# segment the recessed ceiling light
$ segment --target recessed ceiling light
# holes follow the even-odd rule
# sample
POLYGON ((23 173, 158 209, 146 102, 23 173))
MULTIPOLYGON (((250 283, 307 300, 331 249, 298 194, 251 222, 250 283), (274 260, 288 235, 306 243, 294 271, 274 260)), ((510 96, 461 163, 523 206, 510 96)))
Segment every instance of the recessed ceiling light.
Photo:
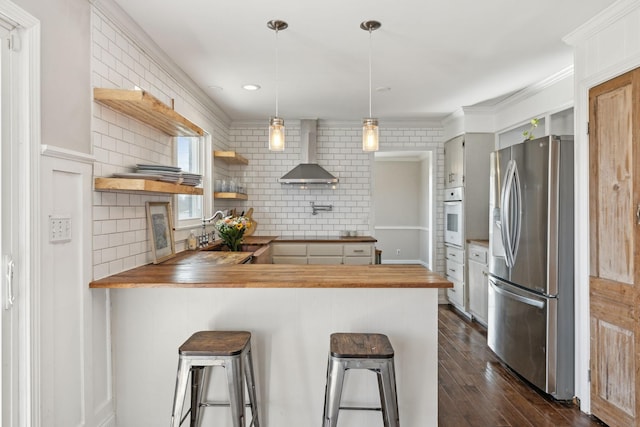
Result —
POLYGON ((391 90, 391 88, 387 86, 383 86, 385 87, 379 87, 375 89, 378 92, 386 92, 391 90))
POLYGON ((250 91, 255 91, 260 89, 261 87, 260 85, 254 84, 246 84, 241 87, 244 89, 250 91))
POLYGON ((222 91, 223 89, 223 87, 215 85, 209 85, 208 88, 214 90, 222 91))

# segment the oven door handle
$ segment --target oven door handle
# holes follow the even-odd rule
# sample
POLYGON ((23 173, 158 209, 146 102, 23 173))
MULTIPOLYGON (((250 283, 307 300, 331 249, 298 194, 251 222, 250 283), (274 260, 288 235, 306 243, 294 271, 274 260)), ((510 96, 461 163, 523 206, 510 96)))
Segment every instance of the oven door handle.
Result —
POLYGON ((494 291, 499 294, 506 297, 525 304, 541 309, 545 308, 545 302, 541 301, 511 292, 498 284, 491 280, 489 282, 494 291))

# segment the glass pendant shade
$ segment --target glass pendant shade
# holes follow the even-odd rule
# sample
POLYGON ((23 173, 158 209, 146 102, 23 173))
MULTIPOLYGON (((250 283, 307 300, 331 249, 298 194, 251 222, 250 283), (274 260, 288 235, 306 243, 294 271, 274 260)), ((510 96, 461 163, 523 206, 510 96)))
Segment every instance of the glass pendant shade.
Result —
POLYGON ((284 119, 277 117, 271 117, 269 123, 269 151, 283 151, 285 146, 285 132, 284 119))
POLYGON ((372 48, 371 33, 381 27, 380 21, 365 21, 360 24, 360 28, 369 32, 369 113, 369 117, 364 119, 363 119, 362 150, 366 152, 378 151, 379 147, 379 135, 378 120, 372 117, 372 48))
POLYGON ((379 132, 378 123, 377 119, 371 118, 367 118, 363 120, 363 128, 362 151, 378 151, 379 147, 379 132))

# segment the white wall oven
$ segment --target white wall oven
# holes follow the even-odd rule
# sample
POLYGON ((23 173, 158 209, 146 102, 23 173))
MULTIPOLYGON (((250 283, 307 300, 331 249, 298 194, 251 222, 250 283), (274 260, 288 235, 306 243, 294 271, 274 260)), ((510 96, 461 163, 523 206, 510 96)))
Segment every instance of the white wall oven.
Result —
POLYGON ((463 242, 464 238, 463 209, 463 188, 461 187, 445 189, 444 202, 445 226, 445 233, 444 240, 445 244, 451 245, 462 248, 464 246, 463 242))

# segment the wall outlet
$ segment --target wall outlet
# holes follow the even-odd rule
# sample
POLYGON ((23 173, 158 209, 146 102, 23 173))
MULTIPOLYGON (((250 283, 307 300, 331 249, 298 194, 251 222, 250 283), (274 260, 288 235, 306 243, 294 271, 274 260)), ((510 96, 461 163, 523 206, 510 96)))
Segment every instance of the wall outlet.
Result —
POLYGON ((396 255, 400 255, 400 249, 396 249, 396 255))

